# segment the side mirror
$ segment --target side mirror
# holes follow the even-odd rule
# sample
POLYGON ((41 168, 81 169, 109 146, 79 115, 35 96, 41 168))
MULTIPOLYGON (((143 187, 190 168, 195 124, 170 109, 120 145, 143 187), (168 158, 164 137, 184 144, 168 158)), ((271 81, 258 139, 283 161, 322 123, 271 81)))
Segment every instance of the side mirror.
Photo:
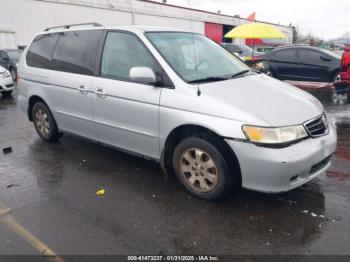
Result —
POLYGON ((327 57, 321 55, 321 57, 320 55, 321 60, 326 61, 331 61, 331 59, 327 57))
POLYGON ((156 76, 154 72, 151 68, 147 67, 134 67, 130 69, 130 79, 135 82, 145 84, 155 84, 157 83, 156 76))

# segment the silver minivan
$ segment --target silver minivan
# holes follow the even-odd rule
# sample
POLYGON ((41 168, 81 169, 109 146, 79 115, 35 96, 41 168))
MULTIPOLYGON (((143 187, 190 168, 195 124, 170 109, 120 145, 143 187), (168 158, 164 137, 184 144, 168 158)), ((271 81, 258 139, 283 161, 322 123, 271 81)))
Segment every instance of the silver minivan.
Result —
POLYGON ((242 62, 219 45, 202 35, 173 29, 137 26, 103 27, 97 24, 88 26, 52 28, 36 35, 23 54, 19 66, 19 105, 34 125, 40 137, 46 141, 57 141, 65 133, 71 133, 159 162, 164 170, 175 175, 188 191, 202 199, 215 199, 241 187, 263 192, 274 193, 291 190, 311 180, 329 169, 332 154, 336 147, 336 131, 333 123, 329 121, 321 103, 311 95, 266 75, 254 72, 242 62))

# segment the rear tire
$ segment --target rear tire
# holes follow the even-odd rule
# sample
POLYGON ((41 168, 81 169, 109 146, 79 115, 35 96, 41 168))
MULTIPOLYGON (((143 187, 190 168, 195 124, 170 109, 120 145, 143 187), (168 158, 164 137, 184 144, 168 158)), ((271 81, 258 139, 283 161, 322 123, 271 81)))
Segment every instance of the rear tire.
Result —
POLYGON ((208 200, 212 200, 224 197, 226 195, 234 188, 234 181, 233 176, 239 174, 231 174, 229 166, 221 152, 220 147, 213 142, 197 137, 189 137, 180 142, 175 148, 173 156, 173 167, 175 175, 185 188, 192 194, 197 197, 208 200))
POLYGON ((10 97, 11 96, 13 91, 11 90, 9 91, 3 91, 2 94, 3 97, 10 97))
POLYGON ((61 135, 58 130, 58 128, 55 120, 48 107, 42 102, 38 102, 33 106, 32 113, 32 117, 35 128, 40 137, 45 141, 49 142, 53 142, 58 141, 61 135))
POLYGON ((338 72, 334 74, 333 78, 333 82, 336 82, 341 80, 340 76, 340 72, 338 72))

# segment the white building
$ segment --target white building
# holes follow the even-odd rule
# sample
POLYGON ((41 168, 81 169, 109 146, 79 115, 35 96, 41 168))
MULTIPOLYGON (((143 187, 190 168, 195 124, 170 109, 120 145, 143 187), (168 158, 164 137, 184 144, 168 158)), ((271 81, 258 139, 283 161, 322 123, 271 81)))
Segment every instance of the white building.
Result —
POLYGON ((6 29, 0 29, 0 49, 16 49, 18 45, 16 37, 16 32, 6 29))
MULTIPOLYGON (((62 25, 78 23, 95 22, 105 25, 128 25, 132 24, 145 25, 151 25, 180 28, 178 29, 185 29, 204 34, 218 42, 223 41, 223 35, 232 28, 238 25, 249 22, 245 19, 203 11, 143 0, 1 0, 1 18, 0 29, 5 29, 16 32, 18 45, 27 45, 30 41, 34 34, 43 30, 48 27, 62 25)), ((290 27, 275 25, 277 27, 287 35, 286 43, 291 43, 293 31, 290 27)))

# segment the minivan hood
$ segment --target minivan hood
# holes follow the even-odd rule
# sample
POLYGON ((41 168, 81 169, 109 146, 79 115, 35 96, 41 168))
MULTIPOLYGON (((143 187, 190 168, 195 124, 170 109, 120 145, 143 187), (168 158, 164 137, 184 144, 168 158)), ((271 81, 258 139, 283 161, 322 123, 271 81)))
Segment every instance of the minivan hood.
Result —
MULTIPOLYGON (((291 85, 270 77, 264 74, 257 74, 229 80, 204 84, 200 86, 202 93, 214 100, 218 103, 222 103, 233 108, 232 113, 241 111, 242 110, 257 117, 271 126, 284 126, 301 124, 306 121, 321 115, 324 110, 320 102, 313 96, 291 85)), ((247 122, 239 116, 232 115, 230 118, 247 122)), ((257 124, 255 123, 247 123, 250 124, 257 124)))

